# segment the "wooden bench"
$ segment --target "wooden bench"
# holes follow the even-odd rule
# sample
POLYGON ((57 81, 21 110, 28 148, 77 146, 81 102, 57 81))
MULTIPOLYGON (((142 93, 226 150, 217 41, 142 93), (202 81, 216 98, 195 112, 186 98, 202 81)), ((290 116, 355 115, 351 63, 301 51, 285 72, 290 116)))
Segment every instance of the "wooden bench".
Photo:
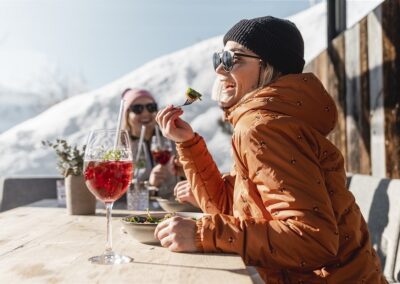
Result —
POLYGON ((368 225, 371 236, 371 241, 381 260, 383 270, 385 276, 390 283, 400 283, 400 179, 385 179, 369 176, 356 174, 349 177, 348 188, 353 194, 368 225))
POLYGON ((61 177, 52 176, 40 177, 18 176, 16 177, 12 177, 0 178, 0 212, 32 203, 44 199, 57 199, 56 181, 64 178, 61 177))
MULTIPOLYGON (((57 186, 56 184, 58 180, 63 180, 64 178, 60 176, 16 176, 14 177, 8 177, 4 178, 0 177, 0 212, 1 212, 29 204, 45 199, 57 199, 57 186)), ((116 209, 126 209, 126 193, 122 197, 115 202, 113 208, 116 209)), ((157 202, 151 202, 149 205, 150 210, 161 210, 157 202)), ((105 206, 100 202, 98 202, 98 208, 102 208, 105 206)))

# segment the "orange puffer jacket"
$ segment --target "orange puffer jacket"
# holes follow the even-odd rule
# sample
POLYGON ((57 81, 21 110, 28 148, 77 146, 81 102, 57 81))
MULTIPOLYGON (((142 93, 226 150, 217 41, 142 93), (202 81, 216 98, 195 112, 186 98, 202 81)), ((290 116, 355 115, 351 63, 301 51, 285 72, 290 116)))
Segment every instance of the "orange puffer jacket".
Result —
POLYGON ((325 137, 336 125, 337 111, 333 101, 317 78, 312 74, 285 75, 256 94, 243 98, 225 114, 234 126, 232 141, 234 161, 234 169, 230 175, 221 176, 201 137, 197 134, 189 141, 177 144, 178 152, 196 199, 203 211, 212 214, 197 221, 196 245, 204 252, 230 252, 240 254, 246 264, 256 266, 265 283, 387 283, 382 274, 379 259, 371 245, 368 229, 353 196, 345 187, 346 178, 343 158, 339 150, 325 137))

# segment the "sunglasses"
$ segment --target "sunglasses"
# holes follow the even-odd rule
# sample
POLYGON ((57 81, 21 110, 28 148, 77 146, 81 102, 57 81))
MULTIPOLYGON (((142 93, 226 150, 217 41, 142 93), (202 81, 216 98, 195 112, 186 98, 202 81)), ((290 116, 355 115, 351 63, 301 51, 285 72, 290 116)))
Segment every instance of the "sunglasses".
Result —
POLYGON ((228 51, 219 52, 215 52, 213 55, 213 65, 215 70, 217 69, 220 64, 222 64, 223 68, 226 72, 230 72, 235 64, 234 59, 238 57, 246 57, 259 59, 261 62, 261 58, 257 56, 240 53, 227 50, 228 51))
POLYGON ((149 103, 144 105, 142 104, 134 104, 129 107, 129 110, 134 113, 137 114, 141 114, 144 110, 145 107, 149 113, 153 113, 158 111, 158 107, 156 103, 149 103))

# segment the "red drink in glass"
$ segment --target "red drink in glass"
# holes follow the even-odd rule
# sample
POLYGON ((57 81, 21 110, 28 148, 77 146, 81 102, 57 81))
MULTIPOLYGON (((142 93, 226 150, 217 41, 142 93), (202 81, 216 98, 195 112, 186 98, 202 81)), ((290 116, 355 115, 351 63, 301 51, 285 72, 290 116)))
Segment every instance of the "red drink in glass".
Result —
POLYGON ((160 164, 163 165, 167 164, 171 157, 171 151, 169 150, 153 150, 152 153, 153 157, 155 162, 160 164))
POLYGON ((89 161, 85 163, 85 168, 84 175, 87 187, 98 199, 104 202, 113 202, 120 198, 127 190, 132 179, 133 165, 131 161, 89 161))
POLYGON ((132 153, 130 145, 129 136, 127 130, 103 129, 90 131, 85 151, 84 164, 84 177, 88 188, 95 197, 104 202, 106 210, 107 228, 107 234, 105 250, 101 255, 90 257, 89 261, 94 264, 104 264, 109 265, 127 263, 134 261, 131 257, 115 253, 112 248, 112 224, 111 220, 113 203, 126 192, 131 182, 133 173, 132 153))

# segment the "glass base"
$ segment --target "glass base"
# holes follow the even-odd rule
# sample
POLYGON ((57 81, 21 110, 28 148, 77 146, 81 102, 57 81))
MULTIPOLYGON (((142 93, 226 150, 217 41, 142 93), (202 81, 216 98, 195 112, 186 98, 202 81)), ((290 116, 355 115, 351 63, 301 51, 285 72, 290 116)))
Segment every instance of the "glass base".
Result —
POLYGON ((97 256, 92 257, 88 259, 91 263, 96 264, 109 265, 118 264, 122 264, 132 262, 134 259, 128 256, 121 255, 114 253, 110 254, 105 254, 97 256))

